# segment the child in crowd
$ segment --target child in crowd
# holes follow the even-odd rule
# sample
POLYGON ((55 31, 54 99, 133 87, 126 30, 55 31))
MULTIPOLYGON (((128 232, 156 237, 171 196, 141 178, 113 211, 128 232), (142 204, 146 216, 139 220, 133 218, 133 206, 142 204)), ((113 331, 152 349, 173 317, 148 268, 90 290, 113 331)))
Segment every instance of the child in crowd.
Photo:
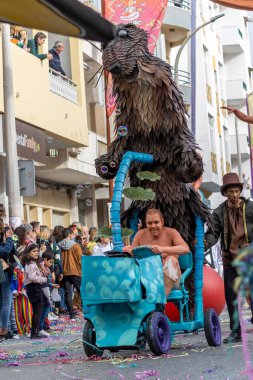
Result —
POLYGON ((57 284, 54 284, 54 260, 54 256, 53 252, 49 251, 45 251, 42 255, 44 266, 44 272, 47 277, 47 283, 43 284, 42 286, 42 290, 44 295, 44 299, 42 313, 40 321, 40 334, 46 337, 48 337, 50 334, 45 331, 44 322, 45 324, 45 318, 48 318, 48 314, 51 308, 51 291, 53 288, 57 288, 61 287, 57 284))
POLYGON ((26 287, 28 297, 32 305, 33 309, 32 323, 31 334, 31 339, 39 339, 44 337, 39 333, 39 329, 40 321, 42 313, 44 296, 42 289, 42 284, 47 283, 47 279, 44 268, 44 262, 40 263, 39 254, 39 248, 37 244, 30 244, 25 251, 21 261, 22 264, 25 268, 25 277, 24 284, 26 287))
POLYGON ((15 320, 16 320, 17 331, 19 335, 25 335, 30 333, 30 330, 32 318, 32 307, 30 302, 27 296, 24 284, 24 269, 18 266, 13 269, 13 275, 11 285, 11 289, 13 293, 14 301, 15 320))

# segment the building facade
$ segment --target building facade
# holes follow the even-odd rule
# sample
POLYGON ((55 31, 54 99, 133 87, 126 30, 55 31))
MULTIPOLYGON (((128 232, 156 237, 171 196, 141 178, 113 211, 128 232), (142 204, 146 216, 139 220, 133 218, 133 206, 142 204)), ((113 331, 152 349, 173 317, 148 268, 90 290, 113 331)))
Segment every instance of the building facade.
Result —
MULTIPOLYGON (((171 64, 173 72, 181 44, 193 26, 193 17, 197 27, 223 12, 225 16, 199 30, 196 35, 196 54, 194 58, 191 53, 191 39, 181 53, 178 65, 178 73, 179 85, 183 94, 185 102, 189 107, 189 116, 195 112, 195 137, 201 149, 200 153, 203 157, 205 170, 201 187, 209 201, 210 206, 214 208, 224 199, 219 192, 223 175, 231 170, 240 174, 245 183, 244 196, 250 196, 250 178, 251 174, 248 125, 238 120, 238 137, 236 137, 235 124, 235 117, 219 107, 226 105, 236 107, 247 113, 246 104, 246 95, 252 91, 251 82, 250 47, 246 12, 219 6, 211 1, 197 0, 196 2, 184 1, 169 1, 157 49, 157 54, 171 64), (194 111, 192 105, 192 92, 193 90, 196 102, 194 111), (191 67, 191 62, 196 62, 196 68, 195 73, 191 67), (241 158, 241 169, 238 168, 238 154, 241 158), (194 72, 194 77, 191 78, 190 72, 194 72), (237 138, 239 145, 239 153, 237 147, 237 138)), ((192 128, 192 121, 189 117, 189 127, 192 128)))
MULTIPOLYGON (((20 159, 32 159, 35 163, 36 185, 36 195, 22 198, 23 218, 27 222, 36 220, 51 227, 61 224, 66 226, 77 219, 86 225, 102 227, 109 223, 109 194, 108 183, 97 176, 94 165, 95 158, 106 151, 107 144, 106 131, 104 82, 102 72, 100 44, 56 35, 49 33, 42 51, 46 52, 59 40, 64 43, 65 49, 61 56, 61 62, 69 80, 63 78, 51 71, 47 60, 42 61, 11 43, 13 71, 18 155, 20 159)), ((194 26, 193 18, 197 27, 220 13, 225 13, 224 17, 200 30, 196 36, 196 64, 195 77, 191 77, 192 70, 191 41, 185 46, 178 63, 178 83, 187 106, 190 129, 192 124, 192 96, 194 89, 196 102, 195 111, 195 136, 200 146, 205 166, 202 189, 213 208, 224 199, 219 192, 222 176, 229 171, 238 171, 238 157, 237 140, 240 145, 241 173, 246 180, 251 176, 248 126, 238 121, 238 138, 236 137, 235 118, 220 108, 223 104, 234 106, 246 112, 246 95, 252 91, 247 12, 222 7, 210 1, 169 0, 155 54, 170 64, 174 73, 177 55, 181 45, 194 26)), ((4 114, 2 74, 0 80, 1 92, 0 103, 0 172, 3 180, 0 185, 0 202, 8 209, 6 189, 5 155, 2 131, 4 114)), ((101 12, 101 0, 81 1, 101 12)), ((33 37, 37 31, 28 29, 29 38, 33 37)), ((0 53, 0 68, 2 68, 2 53, 0 53)), ((245 188, 245 195, 249 196, 250 190, 245 188)))
MULTIPOLYGON (((93 89, 97 76, 88 86, 87 81, 101 65, 100 52, 88 42, 56 35, 48 34, 46 42, 40 52, 46 52, 53 46, 55 41, 64 41, 65 49, 61 56, 62 66, 67 74, 68 79, 62 77, 49 68, 48 60, 41 60, 15 45, 11 43, 15 106, 15 111, 17 138, 17 151, 19 159, 34 159, 36 182, 36 195, 21 198, 23 207, 22 214, 25 221, 37 220, 51 227, 61 224, 67 226, 72 222, 78 220, 88 225, 98 225, 98 216, 102 223, 108 224, 108 217, 107 206, 108 198, 107 184, 103 185, 94 168, 94 159, 106 150, 105 112, 103 101, 103 83, 99 82, 100 92, 93 89)), ((0 99, 0 120, 1 142, 0 171, 3 179, 10 174, 5 172, 5 153, 3 139, 4 104, 3 99, 3 73, 0 77, 1 94, 0 99)), ((8 200, 6 194, 6 181, 2 179, 0 187, 0 201, 8 211, 8 200)), ((30 39, 34 36, 37 31, 33 30, 27 30, 30 39)), ((0 68, 2 68, 2 54, 0 54, 0 68)))

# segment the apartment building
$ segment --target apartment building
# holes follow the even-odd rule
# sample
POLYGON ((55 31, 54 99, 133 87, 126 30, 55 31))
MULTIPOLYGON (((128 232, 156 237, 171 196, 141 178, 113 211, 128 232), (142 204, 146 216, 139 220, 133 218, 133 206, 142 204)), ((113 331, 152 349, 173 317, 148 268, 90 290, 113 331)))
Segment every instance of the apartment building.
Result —
MULTIPOLYGON (((189 115, 195 112, 195 127, 193 132, 200 146, 205 166, 205 171, 201 188, 204 192, 211 207, 215 207, 224 199, 220 194, 219 190, 223 175, 231 170, 238 172, 238 153, 237 149, 234 116, 219 108, 223 105, 229 105, 237 107, 246 113, 246 95, 251 92, 251 72, 249 50, 250 52, 246 16, 246 12, 219 6, 211 1, 199 0, 195 1, 169 1, 156 52, 162 58, 172 65, 173 70, 180 46, 195 22, 196 28, 221 13, 225 13, 225 16, 203 28, 196 35, 196 52, 195 58, 191 53, 191 39, 185 47, 180 57, 178 66, 179 80, 179 85, 183 94, 185 102, 189 107, 189 115), (192 106, 192 90, 194 91, 195 103, 195 111, 192 106), (196 62, 196 70, 192 71, 191 62, 196 62), (191 78, 191 70, 195 77, 191 78)), ((250 153, 248 131, 248 126, 238 121, 239 143, 242 166, 241 173, 247 180, 250 176, 250 153)), ((250 195, 250 190, 245 188, 245 197, 250 195)), ((192 128, 192 122, 189 117, 189 127, 192 128)))
MULTIPOLYGON (((47 44, 42 47, 45 53, 57 40, 64 41, 65 49, 61 56, 62 65, 69 79, 65 80, 49 70, 48 60, 41 61, 12 43, 18 157, 22 159, 34 159, 36 171, 36 195, 22 198, 23 206, 23 217, 25 221, 37 220, 51 227, 58 224, 67 225, 73 221, 78 220, 89 226, 105 226, 108 222, 109 196, 108 183, 97 176, 94 165, 95 158, 106 151, 106 127, 103 76, 100 76, 101 60, 100 44, 56 35, 48 33, 47 44)), ((219 190, 223 175, 230 170, 238 171, 238 155, 235 130, 235 118, 219 108, 226 104, 238 107, 246 111, 245 97, 251 90, 251 72, 246 12, 224 8, 210 1, 169 0, 155 53, 170 64, 173 72, 177 53, 182 43, 192 28, 194 19, 197 26, 224 11, 225 16, 214 23, 200 30, 196 36, 195 77, 191 78, 192 67, 191 42, 187 44, 180 57, 178 69, 178 82, 188 109, 190 129, 192 124, 192 96, 195 91, 195 135, 201 149, 205 166, 205 170, 202 188, 212 208, 222 201, 219 190)), ((250 177, 250 151, 247 125, 238 121, 238 125, 242 172, 246 178, 250 177)), ((0 144, 0 174, 5 179, 4 144, 0 144)), ((7 204, 5 181, 0 183, 0 203, 7 204)), ((101 0, 81 1, 101 12, 101 0)), ((0 142, 2 142, 3 94, 0 98, 0 142)), ((30 39, 37 31, 28 29, 30 39)), ((0 78, 1 92, 3 87, 1 74, 0 78)), ((0 58, 0 67, 2 67, 2 52, 0 58)), ((244 195, 249 195, 249 189, 244 195)))
MULTIPOLYGON (((57 75, 50 68, 47 60, 41 60, 15 45, 11 44, 13 60, 13 73, 17 138, 17 151, 20 159, 31 159, 35 161, 36 184, 36 195, 22 198, 23 208, 23 219, 27 221, 37 220, 51 227, 58 224, 69 225, 72 221, 79 220, 88 225, 98 225, 98 215, 102 225, 108 223, 107 200, 103 197, 108 197, 107 184, 103 185, 94 168, 94 159, 106 150, 106 140, 104 108, 102 95, 103 83, 99 83, 100 90, 93 89, 97 75, 89 85, 86 84, 101 65, 99 50, 86 41, 56 35, 48 33, 47 41, 42 50, 46 52, 53 46, 55 41, 64 41, 65 49, 61 56, 62 65, 69 79, 65 79, 57 75)), ((3 142, 2 133, 2 122, 4 115, 3 92, 3 78, 1 74, 0 79, 1 94, 0 99, 0 120, 1 132, 0 141, 3 142)), ((4 144, 1 143, 0 170, 2 179, 11 174, 5 172, 5 161, 4 144)), ((6 186, 4 179, 0 185, 0 203, 4 204, 7 210, 6 186)), ((28 29, 29 39, 38 31, 28 29)), ((2 68, 2 52, 0 58, 0 68, 2 68)))

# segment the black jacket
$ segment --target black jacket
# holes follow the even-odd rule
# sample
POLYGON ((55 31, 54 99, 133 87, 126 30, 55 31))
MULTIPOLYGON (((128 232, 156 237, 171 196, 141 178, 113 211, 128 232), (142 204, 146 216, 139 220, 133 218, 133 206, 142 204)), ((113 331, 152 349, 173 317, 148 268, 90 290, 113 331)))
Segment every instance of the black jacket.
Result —
POLYGON ((49 53, 53 55, 53 59, 49 61, 49 66, 54 70, 61 73, 62 75, 66 76, 66 74, 63 69, 61 65, 60 57, 56 50, 52 48, 52 49, 49 50, 49 53))
MULTIPOLYGON (((225 201, 213 211, 213 231, 209 227, 205 234, 205 246, 207 250, 217 243, 218 239, 221 238, 221 247, 222 251, 229 251, 230 243, 228 233, 228 229, 224 222, 225 218, 224 217, 224 213, 227 201, 225 201)), ((247 242, 250 243, 253 241, 253 201, 247 200, 244 198, 242 198, 245 203, 245 211, 243 216, 245 223, 244 222, 245 235, 247 242)), ((231 260, 233 259, 231 256, 231 260)))

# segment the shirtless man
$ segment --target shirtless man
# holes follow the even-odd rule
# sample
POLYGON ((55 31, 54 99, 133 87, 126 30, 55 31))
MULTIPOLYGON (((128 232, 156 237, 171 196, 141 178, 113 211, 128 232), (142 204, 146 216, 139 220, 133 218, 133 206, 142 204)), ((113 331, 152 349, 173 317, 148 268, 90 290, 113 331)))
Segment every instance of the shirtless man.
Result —
POLYGON ((155 209, 149 209, 146 214, 146 224, 147 228, 138 231, 132 243, 132 248, 143 245, 151 245, 152 253, 161 255, 163 264, 164 279, 166 296, 168 296, 174 286, 178 286, 180 280, 181 272, 178 260, 178 256, 189 252, 189 247, 177 230, 168 227, 164 227, 164 220, 159 210, 155 209))

